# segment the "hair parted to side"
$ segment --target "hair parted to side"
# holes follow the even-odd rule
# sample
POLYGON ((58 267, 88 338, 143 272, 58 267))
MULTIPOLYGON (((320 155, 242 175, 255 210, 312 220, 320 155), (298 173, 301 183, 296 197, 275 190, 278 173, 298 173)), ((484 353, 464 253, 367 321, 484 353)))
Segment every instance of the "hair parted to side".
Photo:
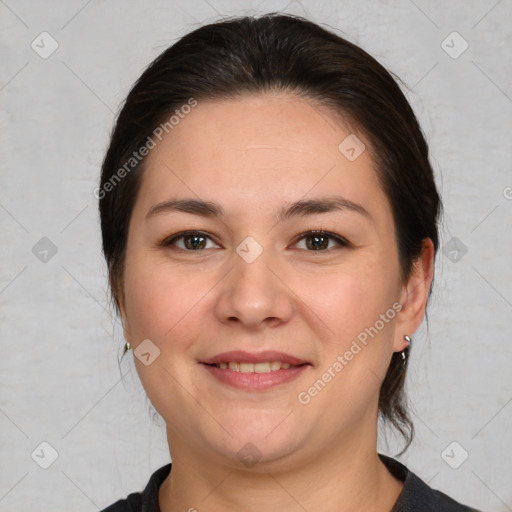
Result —
MULTIPOLYGON (((369 142, 377 174, 391 206, 396 229, 401 276, 406 282, 421 254, 423 238, 431 238, 436 254, 438 247, 438 221, 441 205, 429 159, 428 146, 413 110, 392 75, 370 55, 356 45, 308 20, 294 16, 273 13, 260 16, 225 19, 199 28, 182 37, 153 61, 133 86, 118 116, 102 166, 99 201, 103 247, 108 269, 112 299, 117 311, 123 300, 123 273, 129 223, 143 174, 145 159, 138 161, 111 187, 107 186, 139 149, 146 144, 155 129, 191 100, 232 99, 242 95, 275 92, 291 93, 318 102, 363 134, 369 142)), ((394 353, 381 388, 379 402, 380 416, 394 426, 406 441, 404 452, 412 441, 415 429, 407 413, 404 385, 406 372, 399 353, 394 353)))

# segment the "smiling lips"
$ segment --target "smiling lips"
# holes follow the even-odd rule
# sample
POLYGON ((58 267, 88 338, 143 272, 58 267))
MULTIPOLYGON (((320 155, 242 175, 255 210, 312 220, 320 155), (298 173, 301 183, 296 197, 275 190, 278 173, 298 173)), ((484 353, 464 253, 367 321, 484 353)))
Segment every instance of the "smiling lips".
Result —
POLYGON ((222 362, 214 365, 218 368, 223 369, 228 369, 234 371, 245 373, 267 373, 273 371, 277 371, 281 369, 288 369, 292 366, 288 363, 278 361, 264 362, 255 363, 245 362, 240 363, 231 361, 228 363, 222 362))
POLYGON ((218 367, 235 371, 263 373, 265 371, 275 371, 281 369, 286 369, 310 363, 291 355, 282 352, 272 351, 264 351, 256 353, 252 353, 238 350, 221 353, 203 361, 204 364, 215 365, 218 367))
POLYGON ((293 380, 311 364, 306 361, 284 353, 273 351, 267 351, 256 353, 251 353, 243 351, 232 351, 219 354, 204 361, 205 368, 218 380, 224 383, 240 389, 251 390, 263 390, 293 380))

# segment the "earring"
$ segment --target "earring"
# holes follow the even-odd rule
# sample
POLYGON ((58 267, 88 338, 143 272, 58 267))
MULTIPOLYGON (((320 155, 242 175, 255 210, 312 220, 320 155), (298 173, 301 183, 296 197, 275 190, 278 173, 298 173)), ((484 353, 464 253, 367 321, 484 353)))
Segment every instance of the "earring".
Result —
POLYGON ((125 347, 125 352, 129 351, 131 348, 131 346, 129 342, 126 342, 125 347))
POLYGON ((406 350, 408 354, 408 352, 410 348, 410 345, 412 341, 411 337, 407 335, 405 335, 404 338, 407 342, 408 344, 406 348, 401 352, 402 360, 402 361, 405 368, 407 360, 406 350))

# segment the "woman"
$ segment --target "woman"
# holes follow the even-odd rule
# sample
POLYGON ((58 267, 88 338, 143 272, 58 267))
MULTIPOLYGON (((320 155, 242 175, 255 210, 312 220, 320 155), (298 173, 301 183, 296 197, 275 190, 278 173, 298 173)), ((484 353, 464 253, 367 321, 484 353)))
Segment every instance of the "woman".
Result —
POLYGON ((103 165, 99 190, 102 233, 113 299, 123 322, 126 350, 133 349, 137 371, 150 401, 165 421, 172 463, 153 473, 145 490, 109 506, 106 511, 174 512, 180 510, 466 511, 473 510, 434 490, 397 461, 376 452, 378 414, 398 429, 409 446, 414 431, 405 406, 404 385, 411 337, 422 321, 432 284, 440 202, 428 156, 428 147, 412 110, 393 77, 362 49, 306 20, 283 14, 221 21, 193 31, 161 54, 138 79, 119 115, 103 165))

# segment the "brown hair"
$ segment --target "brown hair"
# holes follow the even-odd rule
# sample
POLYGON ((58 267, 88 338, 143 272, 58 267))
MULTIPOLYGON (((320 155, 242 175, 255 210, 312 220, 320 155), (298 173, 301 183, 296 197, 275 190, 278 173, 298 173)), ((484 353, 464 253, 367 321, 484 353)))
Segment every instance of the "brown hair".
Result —
MULTIPOLYGON (((393 76, 372 57, 358 46, 308 20, 291 15, 267 14, 262 16, 227 19, 200 27, 181 38, 153 61, 133 86, 118 116, 103 164, 98 193, 104 254, 107 262, 113 303, 118 311, 122 293, 123 272, 129 223, 141 181, 145 158, 130 160, 147 141, 157 127, 168 120, 174 111, 191 100, 228 99, 244 94, 258 94, 266 91, 287 92, 316 100, 355 125, 370 142, 378 176, 391 205, 396 231, 401 274, 404 281, 410 276, 414 263, 421 254, 423 238, 431 238, 436 252, 438 248, 438 221, 441 205, 428 155, 428 145, 412 109, 393 76), (125 167, 128 161, 133 163, 133 167, 125 167)), ((406 371, 399 353, 394 353, 380 390, 379 409, 382 418, 391 422, 405 438, 407 449, 414 435, 413 425, 407 413, 404 386, 406 371)))

